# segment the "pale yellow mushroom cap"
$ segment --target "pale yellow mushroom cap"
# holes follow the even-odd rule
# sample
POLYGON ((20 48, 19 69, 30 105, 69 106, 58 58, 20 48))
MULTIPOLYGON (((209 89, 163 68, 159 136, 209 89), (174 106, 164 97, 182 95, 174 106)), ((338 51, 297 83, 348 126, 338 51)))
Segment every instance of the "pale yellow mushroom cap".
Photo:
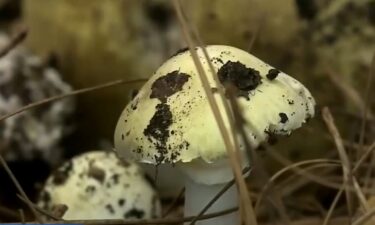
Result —
MULTIPOLYGON (((221 135, 207 99, 193 60, 189 51, 183 51, 167 60, 151 77, 139 91, 133 100, 126 106, 119 119, 115 132, 115 149, 120 155, 133 158, 140 161, 152 164, 186 162, 190 162, 195 159, 201 159, 209 164, 226 158, 227 153, 221 135)), ((231 82, 237 89, 236 93, 239 107, 246 122, 245 128, 252 147, 256 147, 261 143, 267 140, 270 134, 288 135, 292 130, 299 128, 306 120, 314 115, 315 102, 309 91, 297 80, 275 69, 247 52, 230 46, 213 45, 206 48, 221 82, 231 82)), ((223 111, 223 106, 218 93, 215 89, 217 88, 202 51, 197 47, 197 52, 209 77, 210 85, 221 110, 223 111)), ((225 120, 226 125, 229 121, 225 120)))
POLYGON ((161 213, 161 208, 160 201, 156 192, 145 176, 143 172, 137 164, 118 159, 114 152, 95 151, 91 151, 75 157, 65 163, 60 167, 48 178, 44 187, 40 194, 38 201, 38 205, 44 209, 50 211, 55 205, 62 204, 68 206, 68 211, 64 214, 63 219, 71 220, 94 219, 147 219, 160 217, 161 213))

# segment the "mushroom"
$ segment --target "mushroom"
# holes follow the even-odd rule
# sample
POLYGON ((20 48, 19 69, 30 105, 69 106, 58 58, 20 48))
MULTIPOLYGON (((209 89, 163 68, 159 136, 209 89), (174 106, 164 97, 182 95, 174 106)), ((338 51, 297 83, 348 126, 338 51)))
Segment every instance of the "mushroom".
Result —
MULTIPOLYGON (((135 97, 126 107, 122 113, 117 124, 114 137, 115 147, 120 156, 128 157, 141 162, 157 165, 165 163, 176 164, 187 176, 185 183, 185 216, 196 215, 207 203, 233 176, 224 143, 211 109, 190 52, 185 50, 178 53, 165 62, 152 76, 139 91, 135 97)), ((244 126, 246 137, 253 149, 274 135, 289 135, 291 131, 300 127, 306 120, 314 115, 315 102, 309 91, 297 80, 263 62, 259 59, 244 51, 230 46, 214 45, 205 47, 208 53, 222 85, 228 83, 235 87, 236 100, 245 122, 244 126)), ((238 205, 236 189, 234 187, 221 197, 211 208, 211 212, 223 210, 238 205)), ((224 112, 223 103, 217 91, 217 87, 201 48, 195 48, 207 74, 212 91, 221 111, 224 112)), ((235 213, 217 218, 203 221, 199 224, 234 224, 238 222, 238 217, 235 213)), ((248 167, 247 157, 243 157, 242 168, 248 167)), ((240 142, 240 153, 245 154, 244 144, 240 142)), ((228 128, 228 119, 224 120, 228 128)))
POLYGON ((51 175, 47 180, 38 200, 38 205, 44 209, 51 211, 54 207, 63 204, 69 208, 62 218, 68 220, 97 219, 146 219, 159 217, 161 213, 160 201, 152 186, 146 178, 137 164, 118 159, 114 152, 92 151, 75 157, 66 162, 51 175))

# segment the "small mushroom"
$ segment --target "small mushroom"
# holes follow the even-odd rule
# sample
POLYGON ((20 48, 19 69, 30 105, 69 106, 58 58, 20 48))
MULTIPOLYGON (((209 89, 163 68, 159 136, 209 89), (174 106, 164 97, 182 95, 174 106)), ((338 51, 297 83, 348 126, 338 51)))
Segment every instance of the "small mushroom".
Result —
POLYGON ((75 157, 64 164, 53 173, 48 179, 38 199, 38 205, 44 209, 51 211, 57 205, 66 205, 68 209, 62 219, 72 220, 93 219, 145 219, 159 217, 161 213, 160 201, 152 186, 146 178, 137 164, 119 160, 113 152, 93 151, 75 157))
MULTIPOLYGON (((158 69, 124 110, 118 122, 115 132, 115 148, 119 155, 132 158, 142 162, 157 165, 165 163, 176 164, 187 176, 185 184, 185 216, 194 215, 200 211, 207 203, 233 176, 228 160, 224 143, 206 96, 190 52, 182 51, 168 60, 158 69)), ((216 71, 220 82, 226 88, 228 83, 234 88, 238 106, 246 123, 244 124, 247 138, 254 149, 275 135, 289 135, 291 131, 300 127, 306 120, 314 115, 315 102, 309 91, 298 81, 284 73, 274 68, 248 53, 242 50, 228 46, 213 45, 206 48, 216 71)), ((216 203, 210 208, 211 212, 227 209, 238 204, 236 191, 233 187, 216 203)), ((196 47, 197 53, 208 76, 210 85, 221 111, 224 109, 216 84, 210 72, 209 66, 201 49, 196 47)), ((236 214, 230 214, 222 217, 203 221, 199 224, 236 224, 236 214)), ((248 166, 247 157, 243 157, 242 167, 248 166)), ((241 153, 245 154, 243 143, 240 147, 241 153)), ((225 123, 228 128, 228 120, 225 123)))

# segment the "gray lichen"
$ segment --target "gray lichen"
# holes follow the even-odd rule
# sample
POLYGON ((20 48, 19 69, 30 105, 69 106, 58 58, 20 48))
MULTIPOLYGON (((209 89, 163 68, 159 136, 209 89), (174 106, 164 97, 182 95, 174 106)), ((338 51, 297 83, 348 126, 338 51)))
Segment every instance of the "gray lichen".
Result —
MULTIPOLYGON (((28 160, 35 158, 40 157, 52 164, 56 163, 59 159, 62 152, 60 144, 62 138, 72 129, 67 123, 68 118, 73 113, 75 106, 74 99, 70 98, 53 102, 37 109, 29 110, 15 116, 11 117, 0 123, 0 140, 1 146, 0 150, 7 160, 27 159, 28 160)), ((60 74, 53 68, 49 67, 39 58, 31 54, 21 46, 13 50, 7 55, 0 59, 0 115, 4 115, 12 112, 28 104, 50 97, 66 93, 72 90, 71 86, 63 81, 60 74)), ((0 48, 8 43, 9 39, 5 34, 0 34, 0 48)))

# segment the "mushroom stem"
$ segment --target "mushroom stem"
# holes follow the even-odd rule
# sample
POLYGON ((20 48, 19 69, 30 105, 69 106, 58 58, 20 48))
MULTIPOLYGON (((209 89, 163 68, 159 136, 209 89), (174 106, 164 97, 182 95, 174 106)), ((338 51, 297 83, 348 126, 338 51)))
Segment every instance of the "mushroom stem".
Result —
MULTIPOLYGON (((187 177, 185 181, 185 203, 184 212, 185 216, 194 216, 198 214, 208 203, 226 184, 226 183, 221 184, 209 185, 197 183, 191 179, 187 177)), ((217 212, 238 206, 237 190, 235 185, 234 185, 229 189, 208 209, 206 213, 212 213, 217 212)), ((234 225, 240 223, 238 212, 233 212, 235 213, 228 214, 218 217, 210 219, 197 221, 195 225, 234 225)), ((185 223, 186 225, 191 223, 185 223)))

